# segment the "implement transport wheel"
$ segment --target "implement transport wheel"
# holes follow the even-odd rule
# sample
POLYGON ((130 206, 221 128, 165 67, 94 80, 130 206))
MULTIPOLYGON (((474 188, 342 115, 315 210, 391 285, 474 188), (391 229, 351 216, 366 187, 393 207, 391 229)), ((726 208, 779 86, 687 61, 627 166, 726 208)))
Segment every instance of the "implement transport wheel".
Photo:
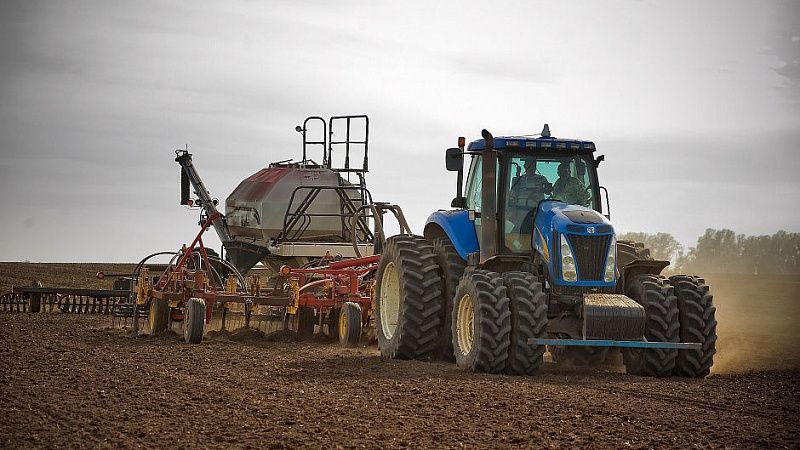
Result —
POLYGON ((547 300, 538 277, 528 272, 514 272, 505 272, 502 277, 507 290, 511 320, 510 343, 508 354, 508 359, 505 366, 505 373, 513 375, 532 375, 539 369, 543 361, 543 355, 546 349, 544 345, 539 346, 528 344, 528 338, 545 338, 548 321, 547 314, 547 300))
POLYGON ((379 263, 376 276, 375 309, 377 342, 381 353, 384 357, 396 359, 419 359, 427 356, 437 349, 438 344, 441 304, 441 281, 438 273, 439 269, 432 247, 423 237, 408 235, 399 235, 388 238, 379 263))
POLYGON ((452 338, 456 364, 463 369, 474 372, 499 373, 505 371, 508 358, 512 324, 509 301, 503 279, 498 273, 484 270, 470 270, 465 273, 456 291, 453 308, 452 329, 452 338))
POLYGON ((191 344, 198 344, 202 342, 204 331, 206 316, 206 305, 204 299, 194 298, 190 298, 186 305, 186 315, 184 323, 184 341, 191 344))
POLYGON ((440 339, 439 357, 446 361, 453 362, 455 358, 453 353, 451 329, 452 325, 452 320, 453 301, 457 287, 465 269, 466 263, 459 255, 450 241, 447 237, 439 237, 432 240, 434 255, 435 253, 439 267, 439 275, 442 281, 442 289, 440 318, 441 322, 439 331, 440 339))
POLYGON ((169 324, 170 308, 167 300, 151 298, 150 303, 148 321, 149 319, 150 335, 159 335, 166 332, 169 324))
POLYGON ((713 357, 716 351, 715 346, 717 337, 716 332, 715 308, 713 304, 713 298, 704 279, 696 276, 677 275, 669 278, 674 288, 677 299, 680 319, 680 341, 685 342, 699 342, 703 346, 698 350, 679 350, 676 363, 675 374, 679 376, 701 378, 707 376, 713 363, 713 357))
POLYGON ((297 332, 301 339, 305 340, 309 340, 313 337, 317 321, 314 308, 300 307, 297 312, 297 332))
MULTIPOLYGON (((679 342, 679 322, 677 300, 674 294, 673 288, 663 276, 646 274, 637 276, 628 282, 626 288, 626 295, 640 303, 645 308, 646 316, 645 337, 647 341, 656 342, 679 342)), ((678 350, 674 349, 628 349, 623 352, 623 361, 629 374, 646 376, 663 377, 671 375, 675 367, 678 350)))
POLYGON ((604 363, 610 349, 606 347, 560 347, 556 346, 549 349, 554 362, 560 364, 564 364, 579 367, 592 367, 600 365, 604 363))
POLYGON ((327 337, 333 340, 338 340, 340 336, 339 331, 339 322, 338 324, 341 308, 333 308, 328 312, 326 320, 325 333, 327 337))
POLYGON ((345 347, 355 347, 358 343, 360 339, 362 330, 362 311, 359 304, 352 302, 345 302, 340 311, 338 321, 338 334, 340 344, 345 347))

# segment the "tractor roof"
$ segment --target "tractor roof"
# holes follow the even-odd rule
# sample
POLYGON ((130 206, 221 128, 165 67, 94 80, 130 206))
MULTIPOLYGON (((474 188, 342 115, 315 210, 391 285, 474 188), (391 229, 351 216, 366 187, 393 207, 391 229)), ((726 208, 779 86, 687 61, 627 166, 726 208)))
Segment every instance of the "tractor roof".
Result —
MULTIPOLYGON (((571 153, 590 153, 595 151, 595 145, 592 141, 587 141, 571 139, 563 139, 545 136, 535 138, 528 136, 500 136, 493 139, 493 147, 498 150, 506 150, 510 151, 523 150, 550 150, 556 153, 562 152, 571 153)), ((468 152, 475 152, 485 149, 485 141, 481 138, 470 143, 467 149, 468 152)))

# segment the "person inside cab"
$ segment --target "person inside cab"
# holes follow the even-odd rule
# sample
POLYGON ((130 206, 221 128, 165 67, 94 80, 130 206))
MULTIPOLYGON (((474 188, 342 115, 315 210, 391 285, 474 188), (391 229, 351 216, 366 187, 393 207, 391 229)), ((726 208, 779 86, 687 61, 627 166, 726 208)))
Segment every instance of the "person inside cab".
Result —
POLYGON ((562 162, 558 168, 558 178, 553 186, 553 194, 552 198, 557 199, 566 203, 583 206, 589 206, 589 196, 585 185, 578 178, 571 176, 570 162, 562 162))
POLYGON ((532 226, 532 220, 527 220, 528 224, 525 220, 534 212, 540 201, 544 200, 546 195, 550 193, 550 184, 546 177, 536 172, 537 159, 531 156, 523 158, 524 168, 524 172, 518 176, 512 179, 508 196, 507 219, 512 226, 512 230, 519 233, 530 233, 532 226))

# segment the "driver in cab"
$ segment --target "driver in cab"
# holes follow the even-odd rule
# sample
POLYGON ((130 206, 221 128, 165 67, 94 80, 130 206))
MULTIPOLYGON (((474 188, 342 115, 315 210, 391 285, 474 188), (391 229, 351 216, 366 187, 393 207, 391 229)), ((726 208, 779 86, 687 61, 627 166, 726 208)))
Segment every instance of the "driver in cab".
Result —
POLYGON ((578 178, 571 176, 569 162, 564 162, 559 165, 558 170, 559 179, 553 184, 553 193, 552 198, 557 199, 566 203, 576 205, 585 206, 589 206, 589 196, 586 187, 578 178))
POLYGON ((537 160, 533 157, 526 157, 524 160, 524 173, 514 178, 511 184, 508 199, 508 211, 509 215, 508 219, 514 226, 515 232, 530 233, 530 226, 523 226, 526 216, 530 215, 549 192, 549 183, 546 177, 540 174, 536 173, 536 166, 537 160))

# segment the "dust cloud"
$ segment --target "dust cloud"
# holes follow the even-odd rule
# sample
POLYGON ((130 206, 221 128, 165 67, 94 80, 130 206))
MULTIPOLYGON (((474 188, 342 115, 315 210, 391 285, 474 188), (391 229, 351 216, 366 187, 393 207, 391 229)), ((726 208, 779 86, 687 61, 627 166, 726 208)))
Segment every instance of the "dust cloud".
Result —
POLYGON ((800 370, 800 329, 797 322, 800 318, 800 276, 754 275, 726 275, 705 275, 714 297, 718 327, 717 352, 711 374, 725 374, 775 370, 800 370))

